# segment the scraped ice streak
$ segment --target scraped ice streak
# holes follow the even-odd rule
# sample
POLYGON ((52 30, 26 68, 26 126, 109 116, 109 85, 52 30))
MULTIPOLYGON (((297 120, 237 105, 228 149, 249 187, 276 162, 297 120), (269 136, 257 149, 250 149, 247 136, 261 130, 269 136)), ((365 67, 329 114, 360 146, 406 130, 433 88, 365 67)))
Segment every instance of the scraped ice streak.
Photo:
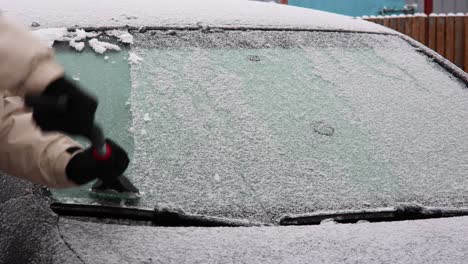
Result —
POLYGON ((132 87, 131 106, 133 118, 133 126, 137 132, 143 129, 151 133, 135 134, 135 148, 133 165, 130 171, 137 184, 146 194, 142 202, 147 206, 164 203, 182 207, 187 212, 244 218, 248 216, 261 220, 266 217, 242 177, 245 172, 239 163, 254 153, 251 149, 259 148, 260 143, 274 152, 274 143, 270 142, 264 127, 254 128, 261 123, 246 107, 246 103, 243 93, 243 84, 237 76, 212 65, 208 50, 138 50, 145 61, 145 65, 131 65, 132 87), (212 179, 215 172, 222 176, 224 185, 219 183, 219 178, 212 179), (252 138, 258 138, 258 143, 251 143, 252 138), (153 120, 148 123, 149 117, 149 111, 153 120), (244 129, 246 134, 238 133, 244 129))
POLYGON ((424 55, 414 52, 414 48, 396 37, 389 38, 375 35, 372 42, 385 47, 365 50, 353 50, 310 48, 306 49, 308 56, 314 63, 313 72, 336 88, 336 93, 352 111, 347 115, 354 116, 355 124, 369 140, 369 146, 365 149, 357 149, 357 155, 369 157, 371 162, 378 168, 375 175, 369 175, 368 181, 375 181, 384 195, 391 194, 385 198, 385 202, 413 201, 433 206, 467 206, 467 199, 462 199, 466 194, 468 187, 466 172, 468 168, 468 128, 467 115, 468 96, 466 86, 453 79, 439 66, 431 61, 424 55), (390 182, 398 187, 399 195, 393 195, 390 182))

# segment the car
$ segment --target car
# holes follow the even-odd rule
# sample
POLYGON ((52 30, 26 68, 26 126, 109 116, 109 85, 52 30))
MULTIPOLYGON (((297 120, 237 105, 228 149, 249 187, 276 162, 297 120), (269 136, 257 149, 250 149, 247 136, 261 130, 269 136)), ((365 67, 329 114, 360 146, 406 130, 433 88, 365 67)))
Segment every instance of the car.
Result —
POLYGON ((126 174, 142 192, 139 201, 97 199, 89 196, 89 185, 68 190, 49 190, 1 173, 0 212, 0 263, 448 263, 466 263, 468 249, 467 170, 468 150, 468 74, 420 43, 393 30, 355 18, 313 10, 276 4, 242 0, 173 0, 97 1, 83 0, 78 2, 58 1, 0 0, 1 13, 25 24, 41 39, 56 50, 56 56, 70 78, 99 98, 98 119, 108 137, 116 140, 128 150, 132 161, 126 174))

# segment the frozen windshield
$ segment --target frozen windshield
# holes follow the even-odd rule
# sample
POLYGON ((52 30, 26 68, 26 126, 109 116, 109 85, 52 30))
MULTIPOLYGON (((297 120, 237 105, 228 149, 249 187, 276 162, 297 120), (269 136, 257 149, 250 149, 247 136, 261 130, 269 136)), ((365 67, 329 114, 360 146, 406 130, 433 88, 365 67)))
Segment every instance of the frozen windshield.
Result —
MULTIPOLYGON (((100 98, 100 120, 109 136, 115 138, 132 152, 132 162, 127 174, 144 194, 137 206, 148 207, 164 204, 183 208, 186 212, 249 219, 271 222, 286 213, 303 213, 319 210, 351 209, 388 206, 401 202, 416 202, 430 206, 467 206, 468 180, 465 173, 468 167, 468 97, 466 86, 404 41, 394 36, 323 32, 288 32, 238 31, 216 32, 187 31, 134 33, 135 41, 131 51, 143 59, 130 67, 125 59, 127 51, 112 53, 107 60, 89 51, 81 53, 61 51, 58 57, 73 74, 80 74, 81 83, 95 89, 100 98)), ((65 201, 75 198, 82 202, 91 202, 84 191, 57 192, 56 196, 65 201)))

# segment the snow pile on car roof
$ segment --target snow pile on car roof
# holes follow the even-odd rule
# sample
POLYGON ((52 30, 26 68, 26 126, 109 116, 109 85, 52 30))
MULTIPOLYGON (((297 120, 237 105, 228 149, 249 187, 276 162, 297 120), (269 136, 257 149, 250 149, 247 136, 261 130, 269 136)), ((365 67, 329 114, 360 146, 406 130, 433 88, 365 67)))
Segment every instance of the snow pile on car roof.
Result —
POLYGON ((374 32, 395 32, 379 25, 350 17, 297 7, 276 4, 242 0, 173 0, 169 1, 159 0, 136 0, 132 1, 114 0, 101 0, 97 2, 93 0, 83 0, 74 2, 58 0, 43 0, 39 1, 21 0, 0 0, 0 5, 5 14, 16 18, 26 25, 45 28, 50 27, 122 27, 126 26, 137 27, 201 27, 199 25, 224 27, 278 28, 337 30, 374 32))

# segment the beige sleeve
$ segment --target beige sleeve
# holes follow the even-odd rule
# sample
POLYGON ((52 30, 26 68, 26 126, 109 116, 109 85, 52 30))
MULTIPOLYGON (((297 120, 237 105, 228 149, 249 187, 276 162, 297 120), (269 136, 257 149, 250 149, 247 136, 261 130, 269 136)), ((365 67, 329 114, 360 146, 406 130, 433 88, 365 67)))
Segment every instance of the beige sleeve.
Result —
POLYGON ((3 97, 0 91, 0 170, 7 173, 30 181, 39 184, 54 188, 63 188, 77 186, 66 177, 65 170, 67 164, 72 157, 66 150, 71 147, 80 146, 67 136, 57 133, 43 133, 34 124, 32 120, 32 114, 24 109, 21 97, 3 97))
POLYGON ((29 93, 33 94, 42 92, 48 84, 64 74, 63 68, 55 62, 53 50, 44 45, 31 33, 21 26, 9 21, 4 17, 0 16, 0 92, 10 96, 23 96, 29 93))

